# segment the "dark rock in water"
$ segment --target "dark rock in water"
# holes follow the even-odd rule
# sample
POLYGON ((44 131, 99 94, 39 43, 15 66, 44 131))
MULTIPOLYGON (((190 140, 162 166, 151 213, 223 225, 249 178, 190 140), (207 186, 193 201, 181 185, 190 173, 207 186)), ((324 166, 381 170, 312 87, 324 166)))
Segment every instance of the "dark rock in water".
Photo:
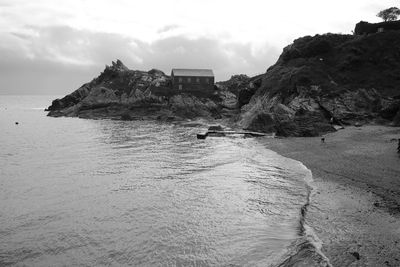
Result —
POLYGON ((204 133, 201 133, 197 134, 197 139, 206 139, 207 135, 208 137, 208 132, 204 133))

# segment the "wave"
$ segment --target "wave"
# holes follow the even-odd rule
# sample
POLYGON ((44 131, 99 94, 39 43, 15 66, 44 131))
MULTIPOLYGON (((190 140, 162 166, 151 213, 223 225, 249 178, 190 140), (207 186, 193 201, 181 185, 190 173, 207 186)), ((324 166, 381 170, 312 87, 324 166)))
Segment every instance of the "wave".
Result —
POLYGON ((332 267, 328 257, 321 250, 323 244, 311 226, 306 223, 306 215, 312 199, 312 193, 316 190, 311 171, 303 164, 299 162, 303 168, 307 169, 309 175, 305 176, 304 179, 307 185, 308 193, 306 203, 300 208, 299 229, 300 238, 291 243, 286 252, 274 266, 280 267, 299 266, 309 266, 328 267, 332 267))

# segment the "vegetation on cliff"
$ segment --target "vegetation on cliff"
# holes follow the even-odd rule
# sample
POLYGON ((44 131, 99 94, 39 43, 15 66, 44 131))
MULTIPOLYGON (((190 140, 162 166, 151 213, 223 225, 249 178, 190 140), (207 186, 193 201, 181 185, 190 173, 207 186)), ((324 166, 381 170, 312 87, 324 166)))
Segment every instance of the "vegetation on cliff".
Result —
POLYGON ((251 130, 267 132, 274 131, 281 135, 288 136, 315 136, 334 130, 331 123, 340 124, 350 124, 372 122, 385 123, 400 126, 400 31, 389 31, 364 36, 331 34, 308 36, 298 39, 284 49, 276 64, 269 68, 262 79, 262 83, 252 97, 250 103, 242 107, 242 115, 239 123, 243 127, 251 130))
POLYGON ((392 7, 381 11, 376 15, 381 18, 386 22, 387 21, 393 21, 397 20, 397 19, 400 14, 400 9, 399 9, 396 7, 392 7))

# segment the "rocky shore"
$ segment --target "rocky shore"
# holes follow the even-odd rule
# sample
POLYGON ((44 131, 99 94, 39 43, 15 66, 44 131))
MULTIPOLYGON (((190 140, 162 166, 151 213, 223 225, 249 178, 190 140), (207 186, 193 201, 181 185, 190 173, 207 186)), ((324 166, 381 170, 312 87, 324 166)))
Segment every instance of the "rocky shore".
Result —
POLYGON ((400 126, 400 82, 398 78, 400 73, 400 54, 398 48, 400 44, 400 31, 389 31, 365 35, 351 35, 329 34, 302 37, 296 40, 284 49, 276 64, 270 67, 262 78, 261 84, 247 104, 241 107, 241 116, 239 123, 242 127, 257 131, 273 131, 282 136, 317 136, 334 130, 330 122, 341 125, 349 125, 362 124, 373 122, 378 124, 400 126))
POLYGON ((76 117, 95 119, 107 118, 125 120, 136 120, 149 119, 169 121, 177 121, 186 119, 205 118, 210 120, 219 119, 223 116, 230 117, 235 113, 236 107, 236 96, 225 90, 217 90, 214 94, 205 96, 185 93, 175 94, 170 91, 171 79, 161 71, 154 69, 147 72, 128 69, 119 59, 108 67, 96 78, 90 82, 83 85, 77 90, 61 99, 55 99, 47 109, 49 116, 57 117, 61 116, 76 117))
POLYGON ((245 75, 234 75, 230 80, 216 83, 212 94, 202 95, 187 93, 175 93, 171 91, 171 78, 161 71, 155 69, 148 71, 129 70, 119 59, 106 68, 98 77, 61 99, 56 99, 48 108, 49 116, 72 116, 86 118, 108 118, 125 120, 144 119, 152 119, 172 121, 202 118, 211 121, 222 119, 239 128, 266 133, 274 132, 279 136, 316 136, 335 131, 334 125, 360 125, 371 123, 385 125, 400 126, 400 51, 400 31, 389 31, 364 35, 352 35, 330 34, 303 37, 296 40, 284 49, 276 64, 268 68, 265 74, 249 77, 245 75))
POLYGON ((275 151, 284 156, 301 161, 312 171, 315 186, 312 195, 306 218, 306 223, 311 226, 323 243, 322 251, 329 259, 332 266, 400 266, 400 260, 400 208, 400 158, 397 152, 397 140, 400 136, 400 128, 372 125, 360 127, 351 127, 325 135, 325 143, 322 143, 319 137, 303 138, 294 137, 282 139, 266 139, 262 141, 267 148, 275 151))

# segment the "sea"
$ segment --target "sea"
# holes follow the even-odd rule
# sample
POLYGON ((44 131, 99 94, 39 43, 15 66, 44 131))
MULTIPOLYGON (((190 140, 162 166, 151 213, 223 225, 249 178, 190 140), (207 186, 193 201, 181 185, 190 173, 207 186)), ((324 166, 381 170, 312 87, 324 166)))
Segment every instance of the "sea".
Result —
POLYGON ((57 96, 0 96, 0 266, 298 266, 312 258, 325 267, 326 262, 318 247, 318 239, 304 221, 312 190, 312 174, 302 163, 282 156, 259 143, 258 139, 239 136, 223 137, 210 137, 199 141, 195 134, 204 130, 204 126, 191 126, 153 121, 127 121, 48 117, 44 110, 57 96))

